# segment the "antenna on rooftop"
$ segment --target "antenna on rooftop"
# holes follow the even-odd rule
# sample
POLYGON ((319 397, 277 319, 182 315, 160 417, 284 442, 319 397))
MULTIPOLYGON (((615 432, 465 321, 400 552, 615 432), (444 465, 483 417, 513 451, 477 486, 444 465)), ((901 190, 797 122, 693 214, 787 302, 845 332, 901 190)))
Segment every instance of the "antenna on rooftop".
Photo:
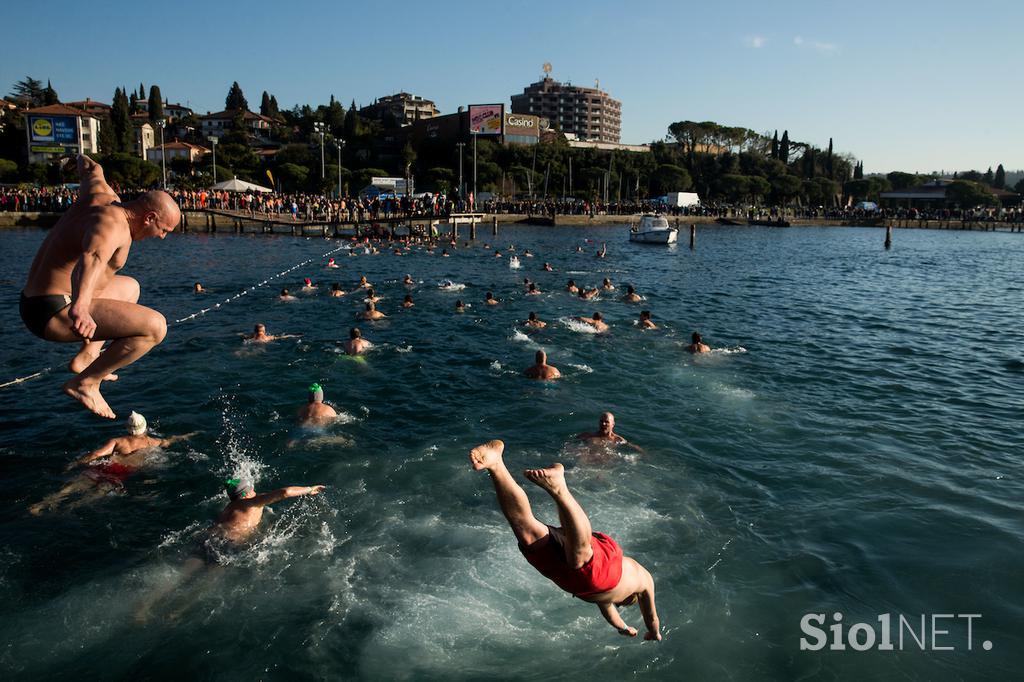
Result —
POLYGON ((598 78, 595 78, 595 89, 600 89, 600 82, 598 78))

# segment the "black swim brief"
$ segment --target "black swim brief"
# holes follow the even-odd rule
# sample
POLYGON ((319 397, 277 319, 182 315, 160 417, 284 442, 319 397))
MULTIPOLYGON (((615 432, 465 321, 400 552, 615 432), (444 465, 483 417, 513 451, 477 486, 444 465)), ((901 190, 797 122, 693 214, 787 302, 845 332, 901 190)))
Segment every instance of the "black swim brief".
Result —
POLYGON ((71 296, 67 294, 51 295, 44 295, 28 297, 22 291, 19 305, 21 317, 29 331, 41 338, 45 338, 45 330, 49 321, 52 317, 71 304, 71 296))

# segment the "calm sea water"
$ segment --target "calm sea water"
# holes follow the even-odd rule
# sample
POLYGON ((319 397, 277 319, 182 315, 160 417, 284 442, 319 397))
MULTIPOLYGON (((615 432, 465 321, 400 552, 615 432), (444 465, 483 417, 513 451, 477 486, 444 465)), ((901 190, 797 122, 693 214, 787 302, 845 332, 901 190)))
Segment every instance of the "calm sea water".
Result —
MULTIPOLYGON (((505 228, 495 243, 535 252, 517 271, 479 246, 440 254, 338 256, 341 269, 324 270, 322 254, 340 245, 323 239, 186 235, 135 245, 126 273, 141 280, 143 300, 175 321, 219 302, 222 307, 171 327, 166 342, 103 389, 120 418, 137 409, 164 436, 199 429, 200 436, 156 455, 149 471, 127 481, 126 493, 32 518, 25 508, 65 482, 64 465, 124 430, 89 416, 60 393, 63 370, 0 391, 0 467, 0 667, 6 679, 410 679, 1003 679, 1019 676, 1024 627, 1021 396, 1024 389, 1024 235, 899 230, 889 252, 879 230, 703 228, 695 250, 630 245, 621 226, 588 229, 505 228), (468 467, 467 449, 494 436, 507 442, 506 460, 513 471, 559 461, 595 528, 613 536, 655 575, 664 642, 625 640, 604 624, 595 608, 563 594, 521 559, 485 476, 468 467), (327 484, 326 494, 279 503, 253 545, 171 594, 144 624, 134 618, 145 597, 171 584, 205 528, 225 503, 219 480, 241 471, 256 476, 258 491, 291 484, 327 484), (955 651, 924 651, 906 635, 903 651, 800 651, 802 615, 837 612, 845 625, 903 613, 920 631, 920 616, 935 614, 973 614, 973 649, 967 650, 965 619, 939 620, 937 643, 955 651), (326 285, 338 280, 351 289, 363 273, 377 286, 388 320, 360 325, 377 347, 362 363, 340 353, 362 297, 327 298, 326 285), (311 381, 319 381, 344 419, 324 432, 301 431, 292 419, 311 381), (645 451, 589 453, 574 444, 572 435, 594 427, 602 410, 615 412, 619 431, 645 451), (597 286, 603 277, 636 286, 647 302, 629 306, 612 295, 584 303, 563 292, 566 279, 597 286), (540 346, 566 377, 554 384, 530 383, 519 376, 540 346), (239 341, 255 322, 302 337, 256 349, 239 341), (558 320, 602 311, 613 330, 598 337, 558 320), (326 286, 289 304, 274 300, 280 286, 297 289, 305 275, 326 286), (693 329, 722 352, 694 358, 683 351, 693 329), (650 308, 661 330, 642 332, 632 324, 640 308, 650 308), (405 273, 416 279, 415 309, 400 309, 405 273), (516 325, 533 309, 551 325, 526 334, 516 325), (544 296, 523 296, 522 277, 537 280, 544 296), (459 294, 437 290, 442 278, 467 285, 459 294), (310 263, 255 289, 250 288, 310 258, 310 263), (464 316, 451 312, 457 297, 473 304, 464 316), (488 289, 503 301, 496 309, 481 305, 488 289), (610 245, 606 261, 592 257, 602 239, 610 245), (193 296, 192 282, 201 281, 212 293, 193 296)), ((66 363, 72 348, 38 341, 21 327, 16 297, 43 232, 1 233, 0 382, 66 363)), ((554 507, 545 494, 529 485, 537 517, 555 523, 554 507)), ((623 612, 628 623, 642 626, 636 607, 623 612)))

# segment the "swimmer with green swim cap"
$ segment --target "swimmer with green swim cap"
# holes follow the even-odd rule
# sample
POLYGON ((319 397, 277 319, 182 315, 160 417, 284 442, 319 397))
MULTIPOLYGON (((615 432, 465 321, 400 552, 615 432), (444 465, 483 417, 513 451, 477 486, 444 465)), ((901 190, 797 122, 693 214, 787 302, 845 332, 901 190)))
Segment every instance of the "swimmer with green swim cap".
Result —
POLYGON ((324 396, 323 389, 319 383, 313 383, 308 388, 308 403, 298 410, 297 420, 302 424, 318 425, 330 421, 338 416, 336 410, 323 402, 324 396))
POLYGON ((260 523, 263 513, 263 508, 285 499, 308 495, 317 495, 325 489, 324 485, 306 486, 289 486, 267 493, 257 494, 250 481, 244 478, 225 480, 225 489, 231 500, 219 516, 211 532, 233 543, 244 542, 260 523))

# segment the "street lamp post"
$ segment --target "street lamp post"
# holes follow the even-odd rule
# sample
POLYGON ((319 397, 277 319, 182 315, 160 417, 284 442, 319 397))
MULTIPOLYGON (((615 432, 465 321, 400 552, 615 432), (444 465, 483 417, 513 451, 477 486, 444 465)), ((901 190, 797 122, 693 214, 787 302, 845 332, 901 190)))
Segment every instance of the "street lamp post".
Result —
POLYGON ((325 168, 324 145, 324 122, 316 122, 314 125, 315 132, 319 133, 320 139, 321 163, 321 177, 322 181, 325 180, 325 168))
POLYGON ((166 119, 160 119, 157 123, 160 130, 161 144, 161 155, 162 177, 162 186, 165 191, 167 188, 166 162, 165 157, 164 130, 166 123, 166 119))
POLYGON ((478 134, 474 132, 473 137, 473 209, 475 212, 477 193, 477 140, 478 134))
POLYGON ((215 136, 209 136, 208 139, 212 144, 212 151, 213 173, 213 184, 216 184, 217 180, 216 161, 216 146, 219 139, 215 136))
POLYGON ((465 190, 463 183, 463 158, 464 154, 463 152, 465 143, 459 141, 456 145, 459 151, 459 173, 458 192, 461 200, 464 198, 465 190))
POLYGON ((342 148, 344 144, 344 140, 340 138, 336 139, 336 143, 338 154, 338 197, 340 201, 342 194, 341 158, 342 152, 342 148))

